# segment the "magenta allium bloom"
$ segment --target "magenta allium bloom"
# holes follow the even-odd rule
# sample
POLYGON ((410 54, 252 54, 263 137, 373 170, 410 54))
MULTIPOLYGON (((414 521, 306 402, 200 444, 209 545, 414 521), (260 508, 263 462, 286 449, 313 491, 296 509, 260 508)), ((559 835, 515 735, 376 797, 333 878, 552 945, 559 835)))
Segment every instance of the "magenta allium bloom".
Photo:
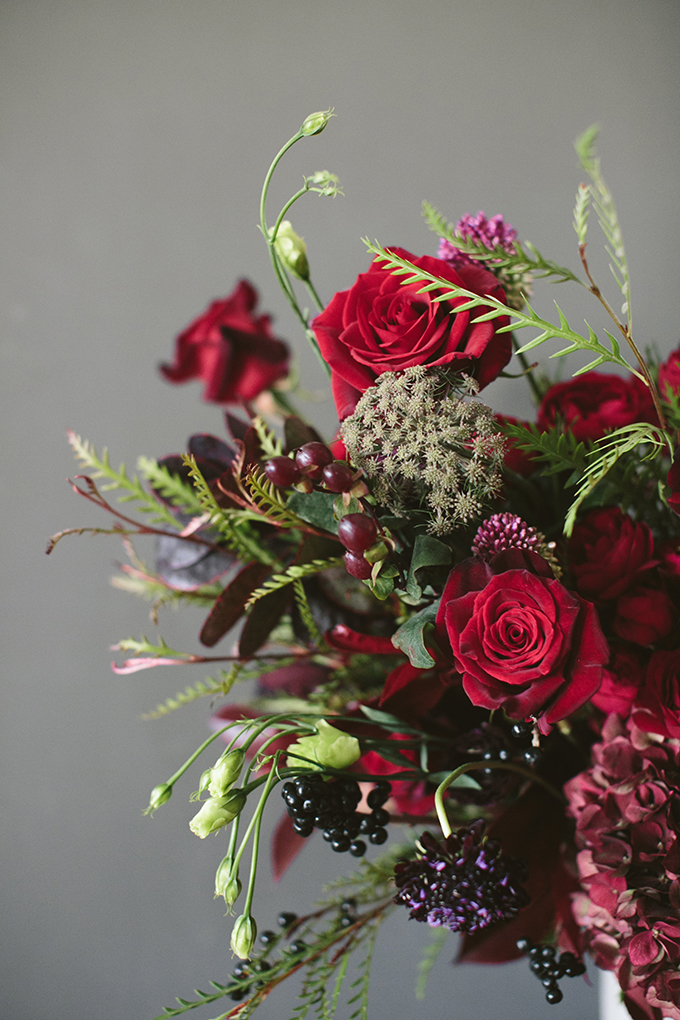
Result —
MULTIPOLYGON (((509 254, 514 254, 516 250, 513 243, 517 237, 517 232, 510 224, 506 224, 500 214, 489 219, 480 211, 474 216, 466 213, 458 222, 455 227, 455 233, 469 239, 490 249, 495 249, 498 245, 509 254)), ((438 258, 450 262, 454 267, 473 264, 477 261, 458 249, 446 239, 442 238, 439 243, 438 258)))
POLYGON ((501 843, 495 839, 484 839, 486 824, 481 818, 454 833, 441 842, 426 831, 419 840, 420 851, 416 860, 399 863, 395 866, 395 882, 399 890, 394 901, 410 907, 410 917, 428 923, 431 927, 444 926, 453 931, 473 933, 496 923, 514 918, 531 901, 522 884, 528 877, 528 867, 522 859, 501 854, 501 843))
POLYGON ((680 775, 680 739, 661 739, 641 731, 630 721, 625 726, 617 715, 609 716, 602 731, 603 741, 592 748, 593 766, 566 783, 565 790, 576 825, 577 860, 582 891, 574 896, 574 912, 585 937, 585 947, 600 968, 614 971, 624 992, 640 1004, 661 1010, 664 1017, 680 1020, 680 843, 680 820, 677 788, 680 775))

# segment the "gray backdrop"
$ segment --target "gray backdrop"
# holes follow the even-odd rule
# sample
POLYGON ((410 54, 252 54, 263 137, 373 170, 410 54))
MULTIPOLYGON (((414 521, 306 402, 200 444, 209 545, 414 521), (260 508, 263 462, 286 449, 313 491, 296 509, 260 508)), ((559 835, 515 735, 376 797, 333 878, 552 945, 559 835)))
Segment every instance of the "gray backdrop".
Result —
MULTIPOLYGON (((75 470, 63 432, 70 426, 133 467, 137 455, 181 451, 191 431, 222 431, 220 410, 200 402, 198 385, 170 388, 155 373, 180 328, 245 275, 255 282, 280 334, 294 344, 306 387, 317 390, 325 384, 273 279, 256 225, 260 183, 273 154, 311 111, 334 105, 338 115, 324 134, 296 147, 274 183, 272 209, 298 187, 303 173, 326 168, 339 174, 347 196, 331 202, 308 196, 295 214, 296 229, 307 237, 317 287, 326 300, 367 267, 361 235, 434 254, 436 242, 420 221, 420 200, 427 197, 454 220, 465 211, 499 212, 556 261, 578 268, 570 212, 580 176, 571 140, 595 119, 603 125, 600 148, 628 243, 637 341, 668 351, 679 341, 674 309, 678 276, 678 6, 675 0, 424 0, 418 5, 392 0, 249 0, 4 0, 0 8, 0 99, 3 121, 3 453, 4 643, 2 836, 4 844, 2 1016, 16 1020, 150 1020, 167 1003, 229 973, 229 925, 212 896, 212 876, 225 846, 224 834, 201 843, 188 831, 190 780, 152 821, 140 814, 152 785, 166 778, 204 737, 208 705, 202 702, 157 722, 140 722, 139 715, 199 676, 187 668, 116 677, 109 671, 110 645, 120 637, 155 633, 144 606, 107 583, 120 550, 115 539, 66 538, 49 561, 43 551, 47 535, 70 525, 107 524, 65 484, 75 470)), ((450 969, 454 943, 436 966, 426 1004, 413 1000, 415 966, 428 932, 402 918, 386 931, 377 955, 372 1017, 544 1017, 540 987, 523 966, 450 969)), ((346 862, 318 844, 297 861, 280 887, 268 888, 266 860, 256 915, 264 927, 279 909, 309 903, 346 862)), ((604 323, 586 292, 542 288, 535 303, 548 313, 556 295, 571 317, 604 323)), ((201 614, 164 612, 160 629, 171 645, 194 650, 201 614)), ((566 982, 561 1017, 595 1017, 597 996, 583 982, 566 982)), ((499 409, 528 413, 523 387, 495 384, 488 393, 499 409)), ((262 1019, 288 1017, 292 998, 286 990, 262 1009, 262 1019)), ((329 402, 308 408, 330 430, 329 402)), ((605 283, 606 262, 592 258, 605 283)))

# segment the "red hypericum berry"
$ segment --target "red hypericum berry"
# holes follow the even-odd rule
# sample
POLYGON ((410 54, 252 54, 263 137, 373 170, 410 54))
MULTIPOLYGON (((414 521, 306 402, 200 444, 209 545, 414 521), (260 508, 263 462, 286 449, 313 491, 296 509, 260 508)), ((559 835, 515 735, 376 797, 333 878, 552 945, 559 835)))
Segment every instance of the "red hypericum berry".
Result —
POLYGON ((344 559, 347 571, 354 577, 361 580, 365 580, 371 577, 372 571, 372 567, 364 557, 360 554, 349 551, 345 554, 344 559))
POLYGON ((285 456, 277 456, 267 461, 264 467, 264 471, 268 479, 276 486, 282 488, 290 487, 300 480, 300 469, 294 461, 285 456))
POLYGON ((338 461, 334 461, 323 468, 322 476, 324 483, 327 489, 332 492, 341 493, 348 491, 352 487, 353 479, 353 471, 346 462, 338 461))
POLYGON ((321 479, 322 469, 333 461, 333 455, 327 446, 319 442, 309 442, 298 449, 295 454, 295 460, 298 466, 304 474, 315 480, 321 479))
POLYGON ((377 535, 377 528, 375 522, 368 514, 360 513, 351 513, 343 517, 338 524, 338 537, 345 548, 352 552, 362 553, 375 543, 377 535))

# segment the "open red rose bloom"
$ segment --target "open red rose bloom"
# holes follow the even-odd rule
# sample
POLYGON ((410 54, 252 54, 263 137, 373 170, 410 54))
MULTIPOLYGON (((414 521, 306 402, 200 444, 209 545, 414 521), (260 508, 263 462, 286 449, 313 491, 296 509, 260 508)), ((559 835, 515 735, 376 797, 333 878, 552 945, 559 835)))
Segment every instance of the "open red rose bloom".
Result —
MULTIPOLYGON (((186 455, 139 461, 148 485, 132 481, 72 434, 77 457, 146 511, 141 522, 115 510, 88 475, 77 475, 76 492, 117 517, 114 533, 155 536, 155 567, 133 553, 120 584, 163 604, 203 606, 197 640, 210 655, 177 651, 174 640, 120 642, 135 656, 114 667, 120 674, 173 664, 209 664, 213 674, 159 707, 157 715, 202 696, 229 699, 214 710, 211 737, 169 780, 152 790, 149 811, 162 807, 197 756, 226 743, 196 778, 192 799, 202 802, 189 826, 200 839, 229 827, 215 881, 215 893, 238 911, 230 946, 243 962, 219 992, 252 1009, 286 976, 307 965, 342 985, 344 956, 365 941, 389 912, 462 935, 460 959, 495 964, 525 955, 548 1004, 562 1000, 564 980, 584 974, 584 955, 616 974, 633 1020, 680 1018, 680 350, 661 364, 627 363, 615 344, 542 319, 524 302, 533 278, 577 279, 517 240, 517 231, 500 216, 464 215, 454 230, 428 208, 427 217, 441 235, 440 258, 369 244, 376 258, 349 289, 335 293, 324 307, 311 281, 305 245, 288 221, 265 222, 268 174, 260 227, 286 298, 327 368, 338 419, 325 439, 292 408, 300 395, 287 379, 289 350, 256 308, 257 292, 244 280, 182 332, 163 376, 171 382, 201 379, 206 400, 232 405, 225 436, 193 435, 186 455), (261 950, 252 910, 261 818, 273 802, 279 809, 271 853, 277 880, 318 830, 317 849, 355 858, 386 853, 302 917, 265 918, 261 950), (511 378, 531 380, 536 421, 498 413, 485 402, 484 387, 500 375, 512 356, 511 323, 538 332, 525 351, 553 337, 613 371, 580 370, 573 380, 552 382, 522 356, 511 378), (229 700, 237 677, 257 683, 247 703, 229 700), (303 284, 319 309, 314 317, 296 299, 303 284), (248 799, 255 803, 247 826, 238 819, 248 799), (247 891, 243 869, 253 857, 247 891)), ((321 133, 331 115, 312 114, 289 144, 321 133)), ((332 194, 338 179, 325 172, 305 179, 305 189, 332 194)), ((590 193, 581 189, 575 225, 580 230, 590 193)), ((586 137, 584 169, 599 166, 586 137)), ((601 218, 608 208, 593 178, 601 218)), ((582 237, 579 257, 591 282, 582 237)), ((625 338, 632 327, 616 320, 625 338)))

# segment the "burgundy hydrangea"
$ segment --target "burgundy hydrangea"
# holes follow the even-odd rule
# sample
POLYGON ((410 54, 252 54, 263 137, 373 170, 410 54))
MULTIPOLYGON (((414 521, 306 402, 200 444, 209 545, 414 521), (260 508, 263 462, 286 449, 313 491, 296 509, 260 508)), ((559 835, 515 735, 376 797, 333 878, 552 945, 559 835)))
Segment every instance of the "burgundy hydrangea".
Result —
POLYGON ((625 726, 617 715, 610 715, 602 731, 603 741, 592 748, 593 766, 570 781, 564 786, 576 825, 577 859, 582 890, 573 897, 576 918, 583 931, 586 947, 598 966, 615 972, 624 992, 651 1016, 653 1007, 672 1020, 680 1020, 680 844, 678 838, 680 831, 680 739, 664 740, 641 731, 630 721, 625 726))
POLYGON ((530 898, 522 884, 528 877, 528 869, 524 860, 501 854, 500 841, 493 839, 484 839, 485 821, 479 819, 440 842, 426 831, 419 840, 420 851, 416 860, 398 863, 395 868, 395 881, 399 890, 394 901, 410 907, 410 917, 435 927, 440 926, 470 934, 502 921, 510 920, 529 904, 530 898))
MULTIPOLYGON (((514 254, 516 250, 513 243, 517 238, 517 231, 498 214, 489 219, 480 211, 474 216, 466 213, 458 222, 455 227, 455 233, 469 239, 490 249, 500 247, 509 254, 514 254)), ((458 249, 450 242, 443 238, 439 242, 438 258, 447 261, 455 267, 473 264, 477 261, 458 249)))

